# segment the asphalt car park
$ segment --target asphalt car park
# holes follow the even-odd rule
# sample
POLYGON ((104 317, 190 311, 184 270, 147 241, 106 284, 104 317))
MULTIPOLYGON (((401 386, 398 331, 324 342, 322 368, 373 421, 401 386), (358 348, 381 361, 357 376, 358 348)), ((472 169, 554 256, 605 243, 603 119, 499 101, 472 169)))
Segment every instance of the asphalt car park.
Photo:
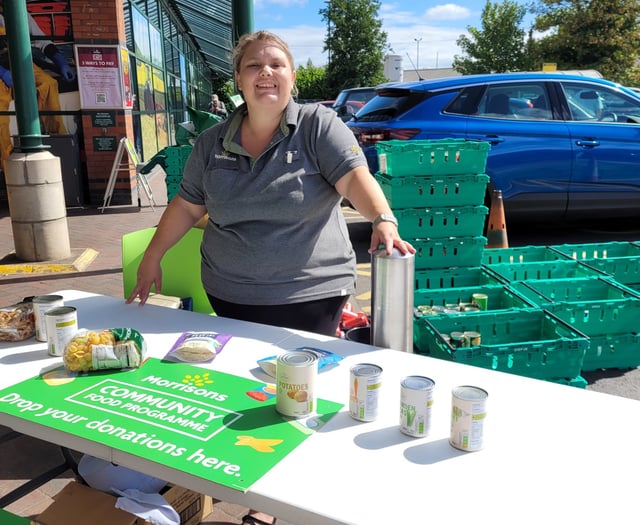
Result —
POLYGON ((356 136, 367 157, 371 173, 378 172, 376 143, 382 140, 463 139, 488 142, 490 146, 485 173, 490 177, 487 199, 494 188, 502 191, 506 217, 511 221, 527 220, 572 220, 595 216, 603 218, 640 217, 640 97, 632 90, 602 79, 571 75, 539 72, 478 75, 386 84, 377 87, 375 96, 347 123, 356 136))

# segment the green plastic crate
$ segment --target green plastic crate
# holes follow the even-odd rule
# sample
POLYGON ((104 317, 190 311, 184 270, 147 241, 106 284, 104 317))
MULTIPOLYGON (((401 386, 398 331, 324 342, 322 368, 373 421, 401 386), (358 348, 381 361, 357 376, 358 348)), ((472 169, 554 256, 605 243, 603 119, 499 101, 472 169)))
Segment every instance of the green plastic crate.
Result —
POLYGON ((167 188, 167 200, 169 201, 175 197, 178 194, 180 186, 179 183, 168 183, 166 184, 167 188))
POLYGON ((514 289, 537 306, 551 312, 589 337, 597 335, 632 332, 638 331, 640 320, 640 296, 629 288, 619 284, 610 278, 592 277, 580 279, 559 279, 543 281, 529 281, 510 284, 514 289))
POLYGON ((587 336, 581 333, 548 312, 534 308, 513 311, 485 312, 473 315, 426 317, 414 320, 414 345, 416 352, 460 363, 541 379, 576 377, 580 374, 586 349, 590 346, 587 336), (456 331, 473 331, 481 333, 482 342, 479 346, 455 349, 441 336, 456 331))
POLYGON ((467 267, 436 269, 418 270, 414 271, 415 283, 414 289, 421 289, 465 288, 471 288, 485 286, 494 286, 499 287, 502 283, 500 279, 485 268, 480 266, 475 267, 467 267))
POLYGON ((491 145, 487 142, 470 141, 462 139, 445 139, 441 140, 397 140, 381 141, 376 144, 380 172, 393 177, 398 177, 420 175, 445 175, 476 174, 485 172, 487 155, 491 145))
POLYGON ((480 266, 482 255, 486 242, 486 238, 482 236, 474 237, 458 237, 427 239, 407 239, 416 249, 414 265, 416 270, 451 268, 452 267, 475 267, 480 266))
POLYGON ((585 355, 581 371, 586 372, 604 369, 626 369, 640 367, 640 334, 635 331, 624 333, 612 333, 595 336, 590 336, 590 344, 585 355))
POLYGON ((587 305, 592 304, 596 308, 600 308, 606 305, 614 306, 621 301, 640 298, 636 292, 615 282, 609 277, 587 277, 579 279, 570 278, 566 279, 532 280, 518 282, 510 284, 517 292, 526 297, 538 307, 545 308, 560 304, 572 304, 587 305))
POLYGON ((489 210, 484 205, 474 206, 442 207, 421 209, 411 208, 392 209, 399 223, 399 232, 402 238, 432 238, 456 236, 478 236, 483 234, 485 220, 489 210))
POLYGON ((530 280, 537 280, 561 278, 582 278, 594 276, 606 276, 607 274, 573 260, 564 260, 547 261, 524 263, 503 263, 488 265, 484 265, 487 271, 503 282, 508 283, 530 280))
POLYGON ((382 189, 385 196, 391 207, 395 209, 404 208, 416 208, 483 205, 489 177, 485 174, 422 176, 410 176, 399 178, 393 178, 379 172, 374 175, 382 189))
POLYGON ((482 263, 489 266, 496 264, 509 263, 507 264, 537 262, 567 259, 564 255, 552 249, 545 246, 523 246, 519 247, 499 248, 491 248, 484 251, 482 263))
POLYGON ((170 146, 164 149, 163 153, 166 157, 165 163, 169 164, 184 164, 191 153, 194 147, 190 145, 182 145, 180 146, 170 146))
MULTIPOLYGON (((482 293, 487 295, 487 311, 511 310, 521 308, 530 308, 536 306, 506 286, 480 286, 482 287, 466 288, 428 289, 420 289, 414 290, 414 306, 417 307, 421 305, 432 306, 438 306, 457 305, 472 302, 472 293, 482 293)), ((482 312, 475 311, 473 312, 461 312, 450 315, 476 315, 482 312)))
POLYGON ((640 283, 640 244, 632 242, 624 242, 614 241, 606 243, 568 244, 550 246, 555 250, 590 267, 606 273, 610 275, 623 284, 633 284, 640 283))
POLYGON ((574 378, 555 378, 547 379, 547 381, 565 385, 574 387, 579 388, 586 389, 588 383, 586 379, 581 376, 578 376, 574 378))

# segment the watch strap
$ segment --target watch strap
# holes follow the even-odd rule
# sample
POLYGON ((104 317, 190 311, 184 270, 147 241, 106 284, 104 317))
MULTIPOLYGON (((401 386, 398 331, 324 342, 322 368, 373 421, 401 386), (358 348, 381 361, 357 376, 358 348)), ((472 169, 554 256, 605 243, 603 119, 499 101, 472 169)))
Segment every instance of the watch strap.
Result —
POLYGON ((378 226, 377 225, 381 222, 389 222, 393 223, 397 228, 398 224, 398 221, 393 215, 384 213, 379 215, 373 220, 372 227, 378 226))

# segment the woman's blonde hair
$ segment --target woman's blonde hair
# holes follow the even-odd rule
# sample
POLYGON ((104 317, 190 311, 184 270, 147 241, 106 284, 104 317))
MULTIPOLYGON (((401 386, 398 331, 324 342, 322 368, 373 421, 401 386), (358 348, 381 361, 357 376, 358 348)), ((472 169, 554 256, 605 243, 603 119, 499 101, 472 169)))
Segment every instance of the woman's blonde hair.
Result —
MULTIPOLYGON (((255 32, 242 35, 238 41, 232 53, 232 60, 234 71, 240 73, 240 65, 248 47, 255 42, 265 42, 273 45, 285 53, 292 71, 294 71, 294 61, 293 56, 286 42, 276 35, 266 30, 260 30, 255 32)), ((294 84, 292 91, 292 96, 297 96, 297 86, 294 84)))

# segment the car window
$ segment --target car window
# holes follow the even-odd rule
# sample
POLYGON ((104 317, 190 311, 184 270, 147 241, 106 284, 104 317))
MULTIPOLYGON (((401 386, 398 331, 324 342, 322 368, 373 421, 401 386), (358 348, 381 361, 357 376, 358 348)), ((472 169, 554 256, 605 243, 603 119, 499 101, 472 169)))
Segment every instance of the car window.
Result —
POLYGON ((524 82, 522 83, 508 83, 490 84, 486 86, 474 86, 466 89, 446 108, 445 112, 488 118, 523 120, 549 120, 553 118, 548 96, 544 84, 540 82, 524 82))
POLYGON ((391 120, 405 113, 433 94, 429 92, 415 92, 405 89, 383 89, 360 110, 357 115, 358 122, 371 122, 391 120))
POLYGON ((610 123, 614 122, 621 123, 640 123, 640 101, 629 96, 604 86, 577 83, 563 82, 562 86, 568 103, 571 119, 575 121, 605 122, 610 123))

